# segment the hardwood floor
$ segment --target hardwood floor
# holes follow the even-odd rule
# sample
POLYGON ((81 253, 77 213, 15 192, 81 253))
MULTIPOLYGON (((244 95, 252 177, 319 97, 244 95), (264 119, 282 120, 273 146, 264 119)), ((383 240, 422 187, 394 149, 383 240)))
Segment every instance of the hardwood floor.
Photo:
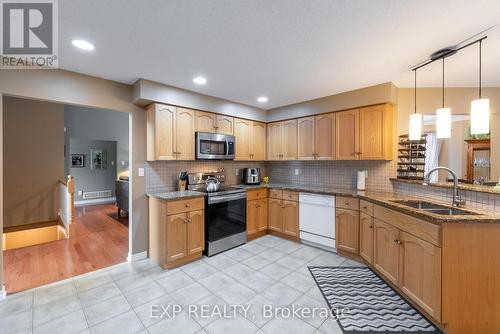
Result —
POLYGON ((70 238, 32 246, 4 251, 4 277, 6 289, 8 294, 25 290, 92 271, 126 261, 128 250, 128 228, 126 227, 128 218, 112 219, 117 217, 117 210, 115 205, 97 205, 86 207, 76 208, 76 218, 70 238))

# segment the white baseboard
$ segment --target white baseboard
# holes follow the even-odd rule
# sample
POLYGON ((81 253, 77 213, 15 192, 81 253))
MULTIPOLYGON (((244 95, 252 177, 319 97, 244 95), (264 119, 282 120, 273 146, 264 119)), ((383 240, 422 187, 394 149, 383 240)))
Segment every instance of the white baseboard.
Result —
POLYGON ((5 288, 4 284, 3 286, 2 284, 2 290, 0 292, 0 300, 2 300, 6 299, 6 295, 7 295, 5 288))
POLYGON ((75 201, 74 203, 75 207, 87 206, 88 205, 95 205, 102 204, 115 203, 116 201, 116 197, 108 197, 110 198, 105 198, 95 199, 85 200, 75 201))
POLYGON ((128 253, 127 260, 129 262, 134 262, 142 260, 147 258, 147 251, 145 251, 143 252, 134 254, 128 253))

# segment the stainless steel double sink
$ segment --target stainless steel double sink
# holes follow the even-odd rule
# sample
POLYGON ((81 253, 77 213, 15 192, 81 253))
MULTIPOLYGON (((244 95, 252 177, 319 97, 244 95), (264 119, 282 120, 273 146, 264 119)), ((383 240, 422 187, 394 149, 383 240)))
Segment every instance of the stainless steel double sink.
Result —
POLYGON ((444 216, 465 215, 480 215, 477 213, 449 206, 442 205, 429 202, 422 200, 393 200, 392 202, 431 213, 444 216))

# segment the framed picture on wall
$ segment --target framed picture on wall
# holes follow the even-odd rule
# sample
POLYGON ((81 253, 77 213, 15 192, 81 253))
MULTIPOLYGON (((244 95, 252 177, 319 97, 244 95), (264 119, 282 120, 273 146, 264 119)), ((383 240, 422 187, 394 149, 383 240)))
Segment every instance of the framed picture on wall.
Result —
POLYGON ((107 151, 104 149, 91 149, 90 152, 91 159, 90 164, 90 169, 93 170, 106 170, 107 168, 107 151))
POLYGON ((71 154, 71 168, 81 168, 85 167, 85 155, 83 154, 71 154))

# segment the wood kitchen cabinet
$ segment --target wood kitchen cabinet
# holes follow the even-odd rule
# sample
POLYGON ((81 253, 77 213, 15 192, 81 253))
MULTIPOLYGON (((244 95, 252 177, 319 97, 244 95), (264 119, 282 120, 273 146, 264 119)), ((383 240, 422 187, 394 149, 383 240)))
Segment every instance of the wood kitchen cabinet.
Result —
POLYGON ((247 238, 252 239, 259 236, 264 234, 268 228, 268 210, 267 189, 256 189, 247 191, 247 238))
POLYGON ((437 320, 441 320, 441 248, 405 232, 401 231, 399 237, 401 243, 400 248, 400 272, 399 277, 401 290, 426 311, 430 315, 437 320))
POLYGON ((373 265, 373 261, 374 227, 373 217, 365 213, 361 212, 360 215, 360 244, 359 253, 362 258, 369 263, 373 265))
POLYGON ((389 224, 387 224, 375 218, 374 223, 374 267, 386 277, 390 281, 396 285, 399 283, 399 258, 400 254, 399 247, 400 249, 399 240, 399 229, 389 224))
POLYGON ((167 201, 160 198, 149 197, 149 257, 155 261, 163 268, 172 268, 192 261, 201 258, 205 246, 204 219, 204 199, 200 198, 181 200, 167 201))
POLYGON ((261 161, 266 159, 266 127, 265 123, 258 122, 244 119, 234 119, 234 133, 236 140, 236 145, 235 160, 257 160, 261 161))
POLYGON ((298 132, 298 160, 333 160, 335 157, 335 114, 333 113, 309 117, 301 118, 297 120, 298 132))
POLYGON ((341 160, 393 160, 394 123, 393 117, 393 107, 388 104, 379 105, 344 111, 336 113, 336 159, 341 160))
POLYGON ((267 156, 268 160, 297 160, 297 119, 271 123, 267 124, 267 148, 268 154, 267 156))
POLYGON ((195 156, 194 152, 195 148, 194 138, 195 132, 195 111, 190 109, 176 107, 159 104, 152 104, 147 109, 147 161, 164 160, 194 160, 195 156))
POLYGON ((196 111, 196 122, 195 120, 196 127, 196 131, 216 133, 227 134, 233 134, 233 127, 234 121, 233 117, 202 111, 196 111))
POLYGON ((268 202, 269 208, 268 225, 268 229, 290 237, 297 238, 299 237, 298 210, 298 193, 293 191, 271 190, 269 195, 270 197, 268 202))
POLYGON ((339 208, 337 206, 336 211, 336 222, 335 226, 336 238, 336 248, 341 250, 356 254, 359 252, 359 211, 339 208))

